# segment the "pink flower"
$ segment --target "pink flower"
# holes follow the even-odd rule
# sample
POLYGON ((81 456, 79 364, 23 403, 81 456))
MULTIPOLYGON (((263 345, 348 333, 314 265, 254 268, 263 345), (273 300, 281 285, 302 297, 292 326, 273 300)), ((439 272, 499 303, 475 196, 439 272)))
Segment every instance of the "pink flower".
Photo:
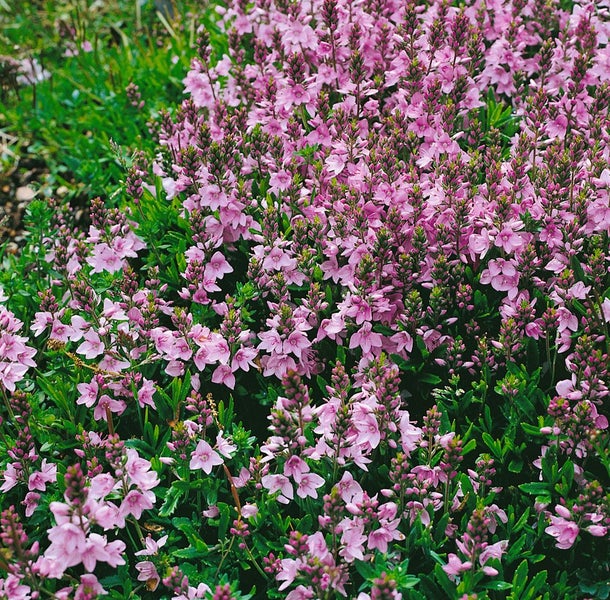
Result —
POLYGON ((300 559, 295 560, 295 559, 288 558, 281 560, 280 565, 281 567, 279 572, 276 576, 277 580, 282 582, 278 589, 281 591, 285 589, 293 582, 297 575, 300 567, 303 563, 300 559))
POLYGON ((401 445, 403 450, 408 456, 412 451, 416 449, 422 437, 422 430, 411 423, 409 413, 406 411, 401 411, 401 416, 399 425, 399 429, 401 438, 401 445))
POLYGON ((315 499, 318 497, 317 489, 324 485, 325 480, 319 475, 312 473, 302 473, 294 477, 295 481, 297 484, 297 495, 302 498, 311 497, 315 499))
POLYGON ((463 572, 470 570, 472 567, 472 562, 468 561, 462 562, 458 556, 453 553, 449 553, 447 559, 447 564, 442 567, 445 572, 453 579, 458 576, 463 572))
POLYGON ((224 275, 233 271, 233 269, 221 252, 218 251, 214 253, 205 267, 204 276, 215 279, 222 279, 224 275))
POLYGON ((291 332, 286 340, 282 343, 282 350, 284 354, 293 353, 297 358, 301 359, 302 355, 302 352, 311 346, 311 344, 305 333, 299 330, 296 330, 291 332))
POLYGON ((126 449, 127 459, 125 466, 125 470, 132 484, 136 485, 143 491, 149 490, 155 487, 159 484, 159 479, 155 471, 150 470, 152 466, 149 460, 141 458, 136 450, 132 448, 126 449))
POLYGON ((568 519, 571 515, 568 509, 558 504, 555 508, 557 513, 562 516, 550 516, 551 525, 546 528, 545 532, 556 538, 556 547, 562 549, 569 549, 574 544, 579 532, 579 526, 574 522, 568 519))
POLYGON ((156 408, 153 398, 155 391, 155 386, 153 381, 143 378, 142 386, 138 392, 137 397, 138 403, 142 409, 146 406, 149 406, 154 409, 156 408))
POLYGON ((12 574, 8 574, 5 579, 0 579, 0 595, 4 598, 12 600, 29 600, 32 598, 31 593, 32 591, 29 586, 22 583, 22 579, 12 574))
POLYGON ((106 271, 110 273, 114 273, 120 270, 124 266, 124 261, 118 253, 106 243, 102 242, 97 244, 94 246, 92 256, 87 258, 87 263, 93 266, 92 273, 101 273, 102 271, 106 271))
POLYGON ((105 595, 108 593, 101 585, 98 581, 96 576, 90 573, 81 575, 80 580, 81 582, 74 595, 74 600, 88 600, 92 598, 96 598, 101 595, 105 595))
POLYGON ((81 527, 69 522, 65 522, 48 530, 48 537, 51 542, 51 544, 45 553, 45 557, 54 560, 61 573, 56 577, 60 577, 67 568, 77 565, 81 562, 81 555, 85 547, 86 541, 85 535, 81 527))
POLYGON ((231 368, 234 372, 239 369, 248 372, 251 366, 256 366, 254 359, 258 353, 255 348, 241 346, 235 353, 231 361, 231 368))
POLYGON ((138 551, 133 554, 136 556, 144 556, 157 555, 159 548, 163 547, 167 541, 168 537, 167 535, 163 536, 157 541, 154 540, 150 534, 144 539, 145 549, 138 551))
POLYGON ((125 402, 121 400, 116 400, 105 394, 102 395, 97 404, 93 415, 96 420, 107 420, 107 409, 111 412, 119 415, 123 413, 127 406, 125 402))
POLYGON ((258 336, 261 342, 257 348, 270 352, 274 352, 281 353, 283 347, 281 338, 279 334, 275 329, 270 329, 272 330, 260 332, 258 336))
POLYGON ((98 561, 105 562, 108 555, 105 549, 107 541, 105 536, 95 533, 90 533, 86 539, 85 544, 81 551, 80 556, 82 564, 88 572, 93 572, 98 561))
POLYGON ((371 323, 367 321, 362 326, 357 332, 353 333, 350 339, 349 348, 352 349, 360 346, 364 356, 370 356, 372 348, 381 348, 383 344, 381 334, 373 332, 371 323))
POLYGON ((40 497, 40 494, 34 492, 30 492, 26 494, 24 500, 20 503, 26 507, 25 516, 29 518, 34 512, 38 505, 40 497))
POLYGON ((191 455, 191 460, 189 465, 191 469, 202 469, 206 474, 210 474, 214 466, 223 464, 223 460, 217 452, 213 450, 211 446, 204 440, 200 440, 196 448, 191 455))
POLYGON ((357 443, 367 445, 370 449, 374 449, 379 445, 381 438, 381 434, 376 417, 371 412, 365 411, 358 411, 358 416, 354 419, 356 428, 358 432, 357 443))
POLYGON ((237 449, 236 445, 229 442, 224 436, 221 430, 217 435, 216 440, 216 447, 219 454, 229 459, 237 449))
POLYGON ((296 455, 292 455, 285 462, 283 471, 286 476, 295 478, 295 479, 305 473, 310 471, 309 465, 302 459, 296 455))
POLYGON ((519 279, 519 273, 513 262, 501 258, 489 261, 488 268, 481 273, 480 282, 484 284, 491 284, 492 288, 498 291, 508 291, 508 295, 509 299, 513 299, 517 296, 519 279))
POLYGON ((510 254, 521 249, 525 244, 523 237, 508 227, 506 226, 496 235, 495 242, 495 246, 500 247, 508 254, 510 254))
POLYGON ((288 478, 280 474, 270 474, 262 477, 261 482, 263 486, 269 491, 269 494, 273 494, 278 491, 282 493, 276 498, 279 503, 287 504, 294 496, 294 492, 291 484, 288 478))
POLYGON ((346 471, 336 486, 338 489, 341 499, 346 503, 358 502, 362 498, 363 490, 360 484, 354 479, 352 474, 346 471))
POLYGON ((155 497, 153 493, 149 491, 144 493, 137 490, 132 490, 127 493, 120 505, 118 515, 123 518, 129 515, 133 515, 136 519, 140 519, 144 510, 148 510, 154 507, 153 506, 155 497))
POLYGON ((280 191, 286 191, 290 186, 292 182, 292 176, 288 172, 284 170, 280 170, 270 176, 269 185, 269 192, 274 194, 274 195, 278 196, 280 191))
POLYGON ((356 560, 363 560, 364 556, 363 552, 365 543, 367 538, 364 534, 364 525, 361 519, 345 519, 341 522, 342 534, 341 541, 342 547, 339 553, 348 564, 356 560))
POLYGON ((83 404, 89 408, 94 405, 97 400, 99 388, 99 386, 95 378, 89 383, 84 382, 77 385, 77 389, 81 394, 76 401, 77 404, 83 404))
POLYGON ((6 468, 2 475, 4 482, 0 488, 0 491, 4 492, 8 491, 17 485, 21 479, 22 470, 18 462, 16 468, 15 463, 9 463, 6 468))
POLYGON ((220 364, 222 365, 218 365, 212 374, 212 382, 217 384, 224 385, 232 390, 235 388, 236 379, 230 366, 225 364, 220 364))
POLYGON ((263 260, 263 268, 269 271, 271 270, 280 271, 293 268, 296 266, 296 261, 288 256, 282 249, 275 245, 263 260))
POLYGON ((31 491, 35 490, 44 491, 46 490, 46 483, 55 482, 57 471, 57 466, 54 464, 48 464, 46 459, 43 459, 41 466, 41 470, 33 472, 29 477, 28 482, 28 489, 31 491))
POLYGON ((93 330, 91 329, 84 334, 84 342, 81 343, 76 350, 77 353, 82 354, 88 359, 91 359, 103 354, 105 347, 98 334, 93 330))
POLYGON ((146 586, 148 590, 152 591, 156 590, 160 581, 160 577, 154 564, 150 561, 142 561, 135 564, 135 566, 138 571, 137 581, 141 581, 146 582, 146 586))
POLYGON ((483 550, 479 556, 479 561, 481 565, 485 565, 486 562, 491 559, 501 559, 507 548, 508 544, 508 540, 502 540, 500 541, 489 545, 483 550))

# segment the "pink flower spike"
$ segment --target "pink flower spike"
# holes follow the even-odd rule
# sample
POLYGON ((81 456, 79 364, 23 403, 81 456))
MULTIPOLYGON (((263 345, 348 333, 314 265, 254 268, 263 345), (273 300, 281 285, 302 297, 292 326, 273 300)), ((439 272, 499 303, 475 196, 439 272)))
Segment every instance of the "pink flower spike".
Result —
POLYGON ((213 450, 211 446, 204 440, 200 440, 196 448, 191 455, 191 460, 189 465, 191 469, 202 469, 206 474, 210 474, 214 466, 223 464, 223 460, 217 452, 213 450))

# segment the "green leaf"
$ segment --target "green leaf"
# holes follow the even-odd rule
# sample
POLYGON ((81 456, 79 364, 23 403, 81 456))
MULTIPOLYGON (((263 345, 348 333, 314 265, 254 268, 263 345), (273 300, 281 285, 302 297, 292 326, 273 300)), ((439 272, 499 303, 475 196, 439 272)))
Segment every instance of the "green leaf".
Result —
POLYGON ((444 591, 447 598, 451 599, 456 597, 456 588, 442 568, 440 564, 435 564, 434 574, 438 583, 444 591))
POLYGON ((532 600, 538 592, 544 585, 546 581, 547 575, 547 571, 541 571, 535 575, 521 597, 521 600, 532 600))
POLYGON ((183 549, 177 550, 172 551, 172 556, 185 559, 195 559, 204 557, 209 554, 209 549, 201 550, 191 547, 183 549))
POLYGON ((525 483, 518 486, 520 490, 527 494, 536 495, 550 495, 550 489, 548 484, 543 482, 534 482, 530 483, 525 483))
POLYGON ((527 582, 528 566, 528 562, 524 559, 517 568, 513 577, 513 592, 512 596, 516 598, 525 588, 527 582))
POLYGON ((567 488, 571 488, 574 476, 574 465, 571 460, 567 460, 563 466, 561 470, 561 474, 567 488))
POLYGON ((523 466, 523 459, 519 457, 520 458, 515 458, 511 460, 508 466, 508 470, 513 473, 521 473, 523 466))
POLYGON ((438 385, 442 380, 440 377, 431 373, 420 373, 418 376, 419 381, 425 383, 433 385, 438 385))
POLYGON ((159 511, 159 517, 168 517, 172 515, 175 511, 181 498, 184 494, 184 490, 177 486, 174 485, 167 491, 164 502, 159 511))
POLYGON ((497 591, 507 590, 512 588, 512 583, 507 582, 499 580, 501 581, 494 581, 486 583, 482 587, 485 589, 497 591))
POLYGON ((534 426, 530 424, 526 423, 520 423, 521 427, 525 433, 529 436, 541 436, 540 427, 534 426))
POLYGON ((472 451, 476 448, 476 439, 472 439, 463 447, 462 451, 462 455, 466 455, 472 451))
POLYGON ((501 443, 493 438, 489 433, 483 431, 482 436, 483 441, 494 455, 497 459, 501 460, 503 456, 501 443))
POLYGON ((573 255, 570 260, 570 264, 574 273, 576 277, 577 281, 586 282, 587 278, 584 271, 581 263, 576 255, 573 255))
POLYGON ((512 528, 515 533, 521 530, 525 525, 526 524, 529 517, 530 512, 530 508, 528 506, 515 524, 513 528, 512 528))
POLYGON ((223 503, 218 503, 217 507, 219 510, 220 515, 219 520, 218 534, 218 538, 222 540, 226 537, 228 531, 230 519, 230 513, 231 509, 227 504, 223 503))

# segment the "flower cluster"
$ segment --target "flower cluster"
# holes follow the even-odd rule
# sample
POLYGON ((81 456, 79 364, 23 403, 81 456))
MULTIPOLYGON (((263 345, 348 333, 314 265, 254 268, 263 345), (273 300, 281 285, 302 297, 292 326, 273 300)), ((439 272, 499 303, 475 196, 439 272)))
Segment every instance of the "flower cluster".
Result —
POLYGON ((57 597, 94 598, 119 584, 101 574, 118 569, 135 598, 153 592, 174 600, 239 597, 245 585, 259 598, 357 598, 486 597, 489 589, 543 595, 561 588, 566 598, 585 590, 563 551, 579 543, 592 582, 609 569, 602 549, 610 528, 608 394, 609 380, 610 90, 610 9, 605 2, 444 1, 259 0, 216 8, 227 47, 215 46, 211 30, 197 28, 196 53, 184 83, 188 98, 173 112, 159 115, 157 156, 136 155, 127 176, 125 206, 114 208, 94 199, 88 234, 71 227, 69 213, 56 203, 40 236, 48 284, 24 311, 18 300, 0 309, 4 359, 0 381, 10 422, 3 424, 3 490, 7 496, 1 543, 12 552, 0 594, 20 599, 46 592, 57 597), (33 522, 31 534, 15 524, 20 510, 33 522), (547 553, 560 576, 537 567, 547 553), (31 343, 22 335, 21 313, 33 334, 31 343), (36 350, 40 370, 25 377, 36 350))

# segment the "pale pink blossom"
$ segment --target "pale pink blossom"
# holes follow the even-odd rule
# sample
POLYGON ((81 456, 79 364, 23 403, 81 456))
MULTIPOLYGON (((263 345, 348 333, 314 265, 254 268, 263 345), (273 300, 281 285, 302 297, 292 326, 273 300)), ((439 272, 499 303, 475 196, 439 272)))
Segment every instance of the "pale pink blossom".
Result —
POLYGON ((571 513, 567 508, 561 505, 556 505, 555 510, 559 516, 550 515, 551 524, 545 530, 546 533, 556 538, 556 547, 562 549, 568 549, 572 547, 579 533, 579 525, 570 519, 571 513))
POLYGON ((135 564, 135 567, 138 572, 137 580, 140 581, 146 582, 147 589, 154 592, 157 588, 160 581, 160 577, 154 563, 150 561, 141 561, 135 564))
POLYGON ((31 473, 28 479, 28 489, 31 491, 37 490, 42 491, 46 491, 46 483, 56 482, 57 470, 57 466, 53 463, 48 464, 46 458, 42 460, 40 471, 35 471, 31 473))
POLYGON ((223 464, 223 460, 217 452, 213 450, 211 446, 204 440, 200 440, 197 445, 196 449, 192 452, 189 466, 192 469, 202 469, 206 474, 210 474, 214 467, 223 464))

